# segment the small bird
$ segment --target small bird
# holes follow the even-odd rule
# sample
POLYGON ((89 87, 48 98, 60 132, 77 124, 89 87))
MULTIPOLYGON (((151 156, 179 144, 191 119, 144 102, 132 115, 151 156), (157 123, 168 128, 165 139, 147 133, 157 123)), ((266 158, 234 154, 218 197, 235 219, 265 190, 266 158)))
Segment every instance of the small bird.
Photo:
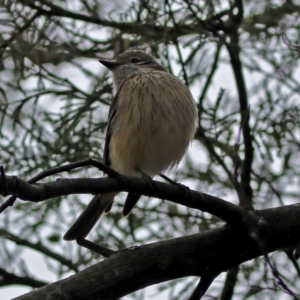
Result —
MULTIPOLYGON (((115 60, 98 60, 107 68, 112 71, 115 88, 117 92, 112 102, 109 113, 107 131, 103 157, 104 163, 123 175, 141 177, 143 174, 152 178, 166 170, 177 166, 195 135, 198 123, 198 114, 196 104, 187 86, 180 80, 155 61, 152 56, 141 50, 128 50, 117 56, 115 60)), ((110 211, 114 198, 119 193, 107 193, 95 196, 64 236, 64 240, 74 240, 80 238, 85 238, 103 213, 110 211)), ((123 213, 124 216, 128 215, 141 196, 134 193, 129 193, 125 202, 123 213)))

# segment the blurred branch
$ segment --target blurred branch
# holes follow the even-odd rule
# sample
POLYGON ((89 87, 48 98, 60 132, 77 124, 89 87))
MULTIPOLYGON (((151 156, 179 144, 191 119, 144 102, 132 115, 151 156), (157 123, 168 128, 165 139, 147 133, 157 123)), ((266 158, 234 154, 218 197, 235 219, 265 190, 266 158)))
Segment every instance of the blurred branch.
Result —
POLYGON ((300 5, 295 4, 290 0, 288 1, 283 1, 278 3, 278 5, 266 5, 263 11, 259 13, 255 14, 251 14, 244 17, 241 27, 244 31, 251 33, 252 36, 257 36, 257 38, 262 31, 265 34, 269 35, 268 31, 266 31, 266 28, 280 28, 280 23, 285 16, 290 14, 294 14, 296 12, 300 13, 300 5), (255 24, 264 24, 266 27, 257 26, 255 24))
MULTIPOLYGON (((181 50, 179 46, 178 39, 176 38, 174 38, 173 42, 175 45, 179 60, 183 75, 183 78, 185 83, 188 88, 189 86, 189 82, 186 70, 186 66, 182 56, 181 50)), ((169 0, 165 0, 166 5, 168 8, 167 12, 170 16, 171 19, 173 23, 174 28, 176 31, 180 30, 179 25, 176 21, 175 19, 171 5, 169 2, 169 0)))
POLYGON ((252 139, 253 139, 249 122, 250 116, 250 112, 246 87, 245 83, 242 69, 243 69, 241 60, 240 59, 240 54, 239 41, 238 28, 236 28, 236 32, 230 35, 231 41, 226 44, 227 49, 229 54, 237 88, 239 97, 240 110, 241 118, 241 126, 244 140, 245 150, 244 158, 240 174, 241 178, 240 186, 241 188, 237 191, 240 195, 240 205, 244 208, 248 210, 253 210, 252 197, 253 192, 250 184, 251 182, 251 174, 253 158, 253 150, 252 139))
POLYGON ((28 29, 34 20, 41 15, 39 11, 36 11, 33 16, 21 27, 16 30, 9 39, 0 45, 0 61, 6 48, 16 39, 27 29, 28 29))
POLYGON ((300 45, 296 45, 291 43, 288 39, 286 35, 286 32, 287 28, 286 24, 282 24, 280 30, 283 42, 291 49, 300 52, 300 45))
POLYGON ((233 3, 233 5, 231 5, 230 14, 231 19, 234 21, 236 28, 240 26, 242 24, 244 15, 244 10, 243 1, 241 0, 235 0, 233 3), (237 11, 238 12, 234 11, 236 7, 237 11))
MULTIPOLYGON (((299 260, 299 255, 296 259, 294 256, 295 256, 293 249, 285 249, 284 251, 294 267, 297 273, 298 278, 300 279, 300 267, 297 261, 298 258, 299 260)), ((296 248, 297 250, 297 247, 296 248)))
POLYGON ((37 2, 33 0, 20 0, 20 2, 36 10, 42 15, 64 17, 87 22, 103 26, 117 29, 124 33, 128 33, 139 34, 140 36, 147 37, 154 40, 160 40, 164 41, 169 40, 176 40, 178 37, 189 34, 204 34, 211 30, 215 31, 222 30, 229 33, 232 29, 232 24, 228 22, 224 22, 221 18, 228 14, 228 10, 223 11, 205 20, 199 19, 195 13, 195 23, 187 25, 185 24, 181 24, 177 26, 160 26, 151 22, 142 23, 137 20, 134 22, 120 22, 110 21, 103 18, 97 17, 94 14, 90 15, 85 15, 80 13, 76 13, 62 8, 48 1, 44 0, 37 2), (47 5, 48 9, 45 8, 47 5))
POLYGON ((16 285, 20 285, 29 286, 35 288, 39 288, 48 284, 47 282, 42 281, 34 279, 29 277, 25 277, 19 276, 13 273, 9 272, 2 268, 0 268, 0 286, 16 285))
POLYGON ((206 147, 211 156, 213 157, 223 169, 228 177, 228 178, 233 186, 234 186, 236 191, 238 192, 240 189, 238 181, 237 183, 233 175, 229 169, 228 168, 224 161, 217 153, 214 148, 214 145, 212 140, 206 137, 205 130, 200 126, 199 125, 196 136, 206 147))
POLYGON ((276 279, 277 285, 284 289, 287 294, 291 296, 295 300, 299 300, 298 296, 296 295, 294 291, 292 291, 288 285, 287 285, 283 279, 283 277, 280 273, 276 267, 270 260, 268 254, 264 254, 264 257, 267 262, 267 263, 270 268, 275 279, 276 279))
POLYGON ((188 25, 181 25, 180 28, 174 29, 173 27, 163 26, 159 26, 147 23, 148 24, 144 24, 140 23, 138 27, 136 22, 118 22, 106 20, 102 18, 91 15, 84 15, 80 13, 77 13, 66 10, 56 5, 44 0, 37 2, 33 0, 20 0, 20 2, 32 8, 37 10, 41 15, 64 17, 87 22, 103 26, 110 27, 117 29, 124 33, 132 33, 136 34, 156 40, 166 39, 170 39, 178 37, 178 36, 196 32, 200 34, 207 31, 198 26, 188 25), (43 8, 47 5, 48 9, 43 8))
POLYGON ((221 50, 222 46, 220 45, 218 45, 214 56, 214 60, 212 65, 211 68, 210 72, 207 77, 206 80, 205 84, 199 99, 199 106, 198 106, 200 110, 200 118, 201 116, 201 110, 203 106, 203 102, 208 90, 211 85, 213 77, 218 67, 218 64, 221 50))
POLYGON ((35 243, 30 242, 28 239, 24 240, 3 229, 0 229, 0 236, 2 239, 6 239, 11 241, 18 245, 21 245, 39 252, 48 256, 62 264, 68 267, 72 270, 76 272, 78 272, 78 267, 71 261, 67 259, 63 256, 56 253, 50 250, 46 247, 41 244, 41 242, 35 243))

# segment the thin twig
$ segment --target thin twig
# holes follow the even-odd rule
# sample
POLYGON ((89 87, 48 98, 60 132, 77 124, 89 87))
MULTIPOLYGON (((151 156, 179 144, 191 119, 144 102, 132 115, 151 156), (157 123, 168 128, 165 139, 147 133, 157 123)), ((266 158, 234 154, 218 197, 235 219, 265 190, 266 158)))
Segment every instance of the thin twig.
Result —
POLYGON ((204 97, 205 99, 208 90, 211 85, 212 80, 215 73, 218 67, 218 64, 222 45, 219 44, 217 47, 216 52, 214 56, 214 61, 213 61, 209 75, 206 77, 206 81, 202 90, 202 93, 199 99, 199 109, 202 109, 203 105, 204 97))
POLYGON ((234 172, 234 177, 236 182, 238 183, 239 181, 238 177, 240 165, 241 160, 239 156, 239 151, 241 138, 242 128, 240 125, 239 129, 237 139, 234 146, 235 150, 235 155, 234 172))
POLYGON ((19 237, 5 230, 1 229, 0 230, 0 237, 4 239, 6 239, 15 243, 18 245, 21 245, 39 252, 46 255, 47 257, 51 257, 51 258, 68 267, 72 270, 76 272, 78 272, 78 267, 71 261, 67 259, 63 256, 52 251, 47 247, 43 246, 41 242, 35 243, 30 242, 28 239, 22 239, 19 237))
POLYGON ((95 243, 83 238, 78 238, 76 241, 78 245, 82 246, 99 254, 107 258, 116 253, 116 251, 114 251, 108 248, 95 243))
POLYGON ((298 296, 288 287, 280 275, 280 274, 276 267, 271 262, 267 253, 266 255, 265 253, 264 257, 271 270, 273 275, 277 280, 277 284, 283 288, 287 293, 288 294, 293 297, 294 300, 299 300, 298 296))

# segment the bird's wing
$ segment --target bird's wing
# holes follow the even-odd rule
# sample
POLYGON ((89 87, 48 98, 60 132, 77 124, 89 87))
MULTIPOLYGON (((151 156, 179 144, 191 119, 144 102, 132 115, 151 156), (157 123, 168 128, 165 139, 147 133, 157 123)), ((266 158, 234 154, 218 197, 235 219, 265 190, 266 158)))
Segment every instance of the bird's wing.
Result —
POLYGON ((103 157, 104 163, 109 166, 111 165, 110 159, 109 156, 109 146, 110 140, 112 133, 112 122, 114 118, 116 115, 118 101, 120 92, 122 88, 122 85, 121 87, 117 93, 114 97, 111 104, 108 117, 108 124, 106 137, 105 142, 103 157))
MULTIPOLYGON (((104 163, 110 167, 111 163, 109 155, 109 145, 112 134, 112 126, 115 116, 116 118, 118 106, 119 96, 121 92, 122 88, 126 82, 124 82, 119 89, 117 93, 114 97, 109 111, 108 125, 103 155, 104 163)), ((123 215, 126 216, 129 214, 138 201, 141 196, 137 194, 133 193, 128 193, 124 206, 123 211, 123 215)), ((109 212, 111 208, 112 204, 111 202, 111 205, 107 208, 106 212, 109 212)))

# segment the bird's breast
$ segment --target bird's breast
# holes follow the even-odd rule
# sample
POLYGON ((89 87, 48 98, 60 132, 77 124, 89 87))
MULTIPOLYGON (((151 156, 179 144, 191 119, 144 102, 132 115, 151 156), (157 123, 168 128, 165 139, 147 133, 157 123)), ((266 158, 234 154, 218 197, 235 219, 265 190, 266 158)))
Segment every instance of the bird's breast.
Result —
POLYGON ((122 86, 117 103, 115 115, 111 121, 111 137, 109 145, 109 157, 111 162, 111 166, 121 173, 128 175, 137 175, 136 168, 138 168, 150 176, 154 176, 170 167, 177 165, 184 154, 195 132, 197 120, 197 112, 194 100, 186 86, 179 80, 168 72, 151 72, 142 76, 136 75, 126 81, 122 86))

